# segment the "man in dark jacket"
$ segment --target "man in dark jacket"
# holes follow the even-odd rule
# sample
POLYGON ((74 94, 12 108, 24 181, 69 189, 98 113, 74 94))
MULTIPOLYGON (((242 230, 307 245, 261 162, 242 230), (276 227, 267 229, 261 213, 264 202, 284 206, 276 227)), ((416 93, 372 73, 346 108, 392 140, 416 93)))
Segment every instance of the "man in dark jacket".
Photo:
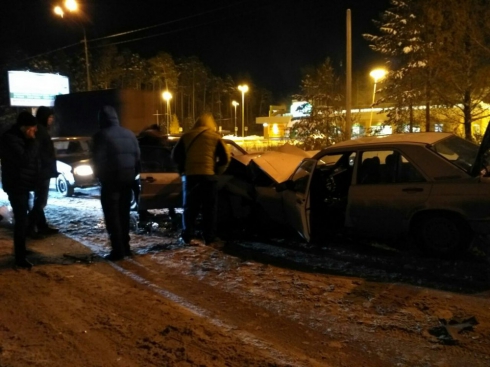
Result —
POLYGON ((130 209, 133 184, 136 176, 140 171, 140 151, 136 137, 131 131, 120 126, 117 114, 112 106, 104 106, 99 112, 99 122, 101 130, 93 136, 93 151, 94 173, 101 183, 101 203, 104 214, 106 226, 110 239, 112 250, 106 259, 114 261, 131 255, 129 234, 130 228, 130 209))
POLYGON ((181 240, 189 245, 194 236, 194 228, 197 217, 202 207, 203 229, 203 235, 206 245, 219 249, 224 245, 216 238, 217 223, 217 204, 218 186, 217 175, 224 172, 230 161, 229 154, 221 137, 216 131, 216 124, 212 114, 203 114, 198 119, 191 130, 181 137, 172 152, 172 157, 177 164, 182 177, 183 189, 183 228, 181 240))
POLYGON ((38 123, 36 138, 39 147, 40 163, 40 170, 39 181, 34 194, 34 202, 28 218, 28 235, 32 238, 36 239, 41 238, 45 235, 49 235, 59 233, 58 229, 48 226, 45 215, 44 210, 47 204, 49 192, 50 179, 57 176, 57 171, 54 144, 51 139, 49 132, 50 127, 54 120, 53 111, 50 107, 40 106, 36 112, 36 116, 38 123))
POLYGON ((26 233, 29 204, 29 192, 35 190, 38 181, 39 167, 39 158, 36 138, 37 126, 37 120, 31 113, 24 111, 18 115, 17 122, 2 136, 0 144, 0 156, 2 163, 2 181, 3 189, 8 195, 9 200, 13 210, 14 218, 14 247, 15 263, 17 267, 27 268, 31 269, 32 265, 26 258, 26 233))

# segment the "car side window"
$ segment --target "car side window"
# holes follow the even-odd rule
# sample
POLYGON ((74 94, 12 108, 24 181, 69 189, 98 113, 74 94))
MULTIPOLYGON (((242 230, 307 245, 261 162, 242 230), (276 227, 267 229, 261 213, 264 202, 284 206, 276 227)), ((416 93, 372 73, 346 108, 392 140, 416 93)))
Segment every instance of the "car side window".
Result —
POLYGON ((234 145, 228 142, 226 142, 226 146, 228 151, 232 157, 239 156, 243 155, 244 153, 238 148, 234 145))
POLYGON ((162 145, 140 145, 141 157, 141 166, 142 172, 147 173, 153 172, 156 173, 161 173, 165 172, 172 173, 177 173, 178 171, 177 164, 172 160, 171 155, 171 148, 173 147, 162 145))
POLYGON ((378 184, 397 183, 420 182, 426 181, 423 176, 410 162, 407 158, 397 151, 391 150, 379 150, 375 151, 368 151, 362 152, 357 179, 357 184, 378 184))
POLYGON ((303 162, 296 170, 290 180, 293 182, 293 191, 305 194, 307 189, 308 183, 313 170, 315 166, 315 162, 312 160, 308 160, 303 162))

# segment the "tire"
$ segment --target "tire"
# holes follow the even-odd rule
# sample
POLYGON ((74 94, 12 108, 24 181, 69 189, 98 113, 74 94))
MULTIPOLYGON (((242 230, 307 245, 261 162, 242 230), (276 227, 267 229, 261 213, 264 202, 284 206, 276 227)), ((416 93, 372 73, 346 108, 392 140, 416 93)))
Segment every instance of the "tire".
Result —
POLYGON ((56 187, 58 192, 62 195, 66 197, 70 197, 73 196, 74 192, 74 188, 65 178, 61 173, 56 179, 56 187))
POLYGON ((133 211, 138 211, 138 202, 134 190, 132 190, 131 201, 130 210, 133 211))
POLYGON ((462 252, 468 249, 473 239, 472 233, 467 223, 462 219, 454 215, 443 213, 436 213, 428 215, 424 215, 417 220, 413 229, 417 243, 422 250, 432 255, 445 257, 448 256, 453 256, 462 252))

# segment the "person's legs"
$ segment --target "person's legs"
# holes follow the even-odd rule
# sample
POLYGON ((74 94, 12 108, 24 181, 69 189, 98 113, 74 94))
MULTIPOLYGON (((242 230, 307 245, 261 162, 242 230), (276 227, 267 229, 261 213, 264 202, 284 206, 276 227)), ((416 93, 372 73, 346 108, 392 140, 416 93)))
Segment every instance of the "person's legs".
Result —
POLYGON ((216 241, 217 215, 217 196, 218 192, 217 185, 217 181, 215 176, 211 176, 202 183, 201 198, 203 206, 202 210, 204 233, 204 239, 206 243, 210 243, 216 241))
POLYGON ((121 186, 121 191, 119 206, 119 218, 121 229, 121 239, 123 247, 124 253, 127 256, 131 255, 130 242, 130 212, 131 208, 132 188, 132 183, 121 186))
POLYGON ((34 216, 30 220, 30 226, 34 225, 37 229, 40 234, 54 234, 59 232, 57 229, 49 227, 47 223, 44 210, 47 205, 49 193, 49 189, 50 179, 46 179, 39 186, 35 192, 33 208, 29 214, 34 216))
POLYGON ((200 184, 200 177, 192 176, 187 176, 183 178, 182 186, 183 184, 183 208, 184 210, 182 219, 183 219, 182 239, 188 244, 194 236, 194 230, 195 222, 199 213, 200 207, 200 196, 198 191, 200 184))
POLYGON ((121 226, 119 213, 119 209, 121 193, 119 189, 116 185, 112 185, 101 183, 101 205, 103 210, 106 228, 110 239, 112 250, 110 255, 113 260, 124 258, 124 252, 123 241, 121 237, 121 226))
POLYGON ((16 194, 9 194, 9 200, 13 210, 14 218, 14 252, 16 265, 22 267, 30 268, 32 264, 26 260, 26 233, 29 203, 29 192, 16 194))

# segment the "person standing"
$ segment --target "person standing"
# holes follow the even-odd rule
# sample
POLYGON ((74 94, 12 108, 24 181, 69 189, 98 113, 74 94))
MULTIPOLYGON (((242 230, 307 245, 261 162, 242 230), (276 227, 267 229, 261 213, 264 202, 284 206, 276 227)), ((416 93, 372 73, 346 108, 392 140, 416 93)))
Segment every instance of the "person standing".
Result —
POLYGON ((172 151, 172 157, 177 164, 182 177, 183 193, 183 228, 180 240, 189 245, 194 237, 194 230, 196 219, 201 210, 203 222, 203 236, 206 245, 221 249, 222 244, 216 236, 217 224, 217 215, 218 175, 224 172, 230 161, 230 157, 222 138, 216 131, 216 122, 211 114, 206 113, 199 117, 191 130, 182 136, 172 151))
POLYGON ((38 151, 38 146, 36 138, 37 126, 37 120, 29 111, 23 111, 18 115, 16 123, 8 130, 4 133, 1 139, 0 150, 0 156, 2 164, 2 181, 3 189, 7 194, 13 210, 14 218, 14 248, 15 264, 17 267, 30 269, 33 264, 26 259, 26 233, 29 205, 29 198, 30 192, 35 190, 38 182, 39 170, 40 163, 38 151))
POLYGON ((110 239, 112 250, 105 258, 112 261, 120 260, 126 256, 131 256, 130 241, 130 212, 132 188, 136 176, 140 171, 140 151, 136 137, 133 132, 120 126, 116 110, 111 106, 104 106, 99 112, 98 116, 100 129, 93 137, 93 151, 94 173, 101 183, 101 203, 104 215, 106 227, 110 239))
POLYGON ((49 192, 50 179, 58 175, 56 164, 55 149, 50 135, 49 130, 54 120, 54 114, 52 109, 48 107, 42 106, 37 109, 36 116, 38 123, 36 138, 38 143, 40 160, 40 168, 39 181, 34 193, 34 199, 33 206, 28 217, 28 234, 31 238, 38 239, 46 235, 58 234, 59 230, 49 226, 46 220, 44 209, 47 204, 49 192))

